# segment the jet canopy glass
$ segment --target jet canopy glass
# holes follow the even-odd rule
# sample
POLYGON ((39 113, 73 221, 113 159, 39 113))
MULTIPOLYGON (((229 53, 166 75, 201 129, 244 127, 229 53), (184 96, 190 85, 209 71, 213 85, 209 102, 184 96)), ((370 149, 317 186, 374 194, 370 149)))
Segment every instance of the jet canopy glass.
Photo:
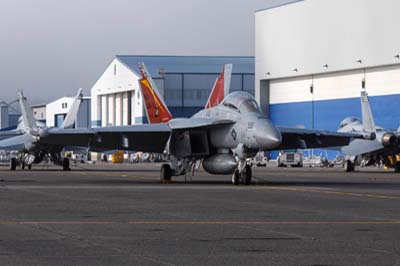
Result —
POLYGON ((340 129, 347 126, 347 125, 352 124, 356 122, 361 123, 361 121, 356 117, 347 117, 349 118, 345 118, 341 123, 339 127, 340 129))
POLYGON ((242 91, 238 91, 236 92, 231 93, 223 100, 222 104, 230 108, 235 109, 242 113, 246 113, 253 112, 261 113, 261 111, 256 101, 253 96, 248 93, 242 91))

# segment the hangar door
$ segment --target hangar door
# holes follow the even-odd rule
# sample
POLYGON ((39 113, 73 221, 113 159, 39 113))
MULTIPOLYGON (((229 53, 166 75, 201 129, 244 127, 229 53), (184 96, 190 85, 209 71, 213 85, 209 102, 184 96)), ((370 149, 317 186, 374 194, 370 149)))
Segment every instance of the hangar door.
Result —
POLYGON ((400 121, 400 111, 397 106, 400 101, 400 65, 383 67, 322 74, 291 78, 270 80, 270 106, 269 108, 271 120, 277 125, 294 126, 303 126, 308 128, 336 130, 341 122, 345 117, 352 116, 361 117, 360 102, 360 92, 364 83, 366 89, 370 97, 371 107, 375 118, 376 124, 389 128, 398 128, 400 121))

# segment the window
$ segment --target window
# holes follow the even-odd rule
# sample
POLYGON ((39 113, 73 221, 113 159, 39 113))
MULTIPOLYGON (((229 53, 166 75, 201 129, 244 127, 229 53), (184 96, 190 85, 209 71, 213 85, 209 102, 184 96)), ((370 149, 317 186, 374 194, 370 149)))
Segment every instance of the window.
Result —
POLYGON ((240 105, 240 111, 244 113, 250 112, 254 112, 261 113, 260 109, 259 109, 258 105, 255 100, 251 99, 244 102, 240 105))

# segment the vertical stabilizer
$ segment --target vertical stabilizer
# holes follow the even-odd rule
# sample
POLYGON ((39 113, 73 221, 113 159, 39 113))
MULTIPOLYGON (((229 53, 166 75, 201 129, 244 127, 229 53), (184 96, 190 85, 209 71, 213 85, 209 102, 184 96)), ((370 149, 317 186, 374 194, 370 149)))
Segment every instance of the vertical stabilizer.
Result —
POLYGON ((149 123, 158 123, 167 122, 173 118, 169 110, 151 77, 144 63, 139 63, 139 67, 142 77, 139 81, 140 88, 145 102, 146 112, 149 123))
POLYGON ((232 68, 232 64, 226 64, 223 69, 220 75, 216 80, 213 87, 207 102, 205 106, 205 109, 207 109, 215 106, 219 104, 229 92, 231 80, 232 68))
POLYGON ((376 132, 376 128, 371 109, 370 107, 368 95, 366 91, 364 90, 362 91, 361 92, 361 102, 362 120, 363 128, 365 131, 372 132, 376 132))
POLYGON ((80 104, 82 100, 83 94, 83 90, 81 89, 79 89, 69 110, 61 126, 61 128, 67 129, 69 128, 73 128, 75 124, 77 117, 78 112, 80 107, 80 104))
POLYGON ((27 129, 36 129, 37 127, 37 122, 33 115, 32 109, 28 106, 28 103, 26 98, 23 94, 22 90, 19 90, 18 92, 18 96, 21 114, 23 123, 24 123, 24 127, 27 129))

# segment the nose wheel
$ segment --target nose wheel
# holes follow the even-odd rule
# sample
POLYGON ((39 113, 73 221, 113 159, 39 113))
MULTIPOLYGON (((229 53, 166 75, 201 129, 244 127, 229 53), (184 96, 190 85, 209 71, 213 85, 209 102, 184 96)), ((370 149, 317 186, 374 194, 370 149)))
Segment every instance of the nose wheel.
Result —
POLYGON ((350 160, 346 160, 344 166, 345 172, 353 172, 355 170, 354 165, 350 160))
POLYGON ((10 169, 11 171, 15 171, 17 167, 17 159, 15 158, 11 158, 10 163, 10 169))
POLYGON ((236 169, 234 172, 232 176, 232 182, 235 186, 236 185, 242 184, 247 185, 251 184, 252 176, 252 170, 250 165, 246 164, 242 171, 239 171, 239 169, 236 169))
POLYGON ((252 170, 250 165, 246 165, 244 170, 242 174, 243 176, 243 178, 242 178, 245 185, 247 185, 251 184, 252 176, 252 170))

